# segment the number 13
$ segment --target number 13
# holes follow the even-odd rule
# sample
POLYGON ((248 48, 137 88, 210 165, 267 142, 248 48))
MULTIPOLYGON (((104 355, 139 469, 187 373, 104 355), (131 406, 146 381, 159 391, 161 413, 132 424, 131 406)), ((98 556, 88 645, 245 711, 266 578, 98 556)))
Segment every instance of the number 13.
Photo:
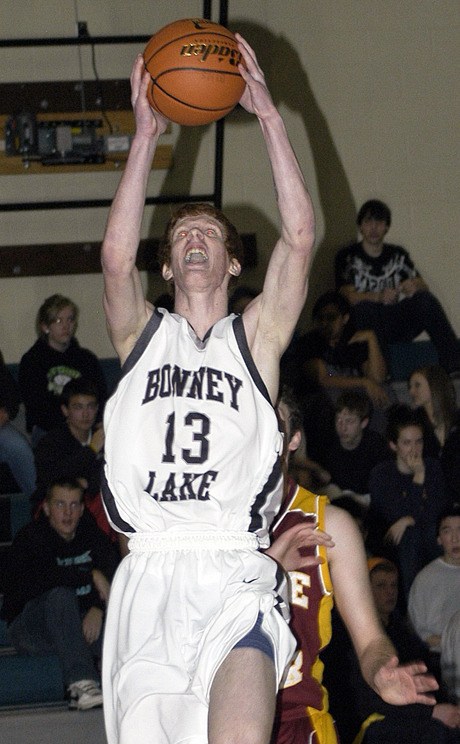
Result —
MULTIPOLYGON (((182 449, 181 454, 183 460, 187 463, 191 464, 195 463, 200 464, 206 461, 209 455, 209 441, 208 437, 210 430, 210 421, 208 417, 195 411, 187 414, 184 420, 184 425, 188 427, 193 427, 192 434, 192 442, 199 443, 194 454, 191 449, 182 449)), ((165 450, 162 458, 162 462, 171 463, 175 463, 176 456, 173 452, 175 432, 175 413, 171 413, 166 421, 167 427, 165 441, 165 450)))

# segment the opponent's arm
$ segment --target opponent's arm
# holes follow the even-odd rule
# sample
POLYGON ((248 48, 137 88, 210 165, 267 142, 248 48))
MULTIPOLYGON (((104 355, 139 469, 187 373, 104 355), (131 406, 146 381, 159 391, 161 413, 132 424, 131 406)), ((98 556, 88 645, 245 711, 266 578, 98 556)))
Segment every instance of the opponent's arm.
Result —
POLYGON ((240 71, 247 85, 240 102, 245 109, 257 116, 267 148, 281 221, 281 235, 271 255, 262 294, 243 317, 251 349, 257 365, 265 378, 263 366, 266 354, 274 355, 277 362, 289 341, 306 298, 308 272, 312 256, 314 241, 314 217, 312 204, 296 157, 288 138, 284 123, 273 102, 254 52, 241 36, 237 35, 240 50, 246 66, 240 66, 240 71))
POLYGON ((433 677, 426 675, 426 666, 422 663, 399 665, 396 651, 379 622, 372 596, 362 539, 358 529, 352 518, 344 510, 331 506, 326 506, 326 530, 334 537, 335 546, 327 549, 335 598, 340 613, 352 640, 359 662, 362 674, 367 683, 388 703, 399 705, 414 703, 434 704, 436 699, 428 692, 437 689, 437 684, 433 677))
POLYGON ((166 129, 167 121, 150 107, 146 95, 149 77, 144 68, 143 57, 139 55, 134 64, 131 75, 131 99, 136 121, 136 129, 125 168, 110 211, 102 247, 102 263, 104 278, 104 305, 110 337, 122 362, 126 359, 152 311, 145 299, 139 275, 135 265, 148 180, 154 155, 159 137, 166 129))

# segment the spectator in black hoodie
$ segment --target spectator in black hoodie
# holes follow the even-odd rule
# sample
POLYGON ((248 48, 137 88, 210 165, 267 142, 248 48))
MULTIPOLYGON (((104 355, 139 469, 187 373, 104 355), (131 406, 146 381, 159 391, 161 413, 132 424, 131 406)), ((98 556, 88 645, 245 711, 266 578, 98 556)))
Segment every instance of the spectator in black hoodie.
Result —
POLYGON ((78 309, 73 301, 59 294, 55 294, 45 300, 39 310, 37 318, 37 330, 39 337, 32 347, 23 355, 19 367, 19 382, 22 399, 25 405, 27 430, 32 434, 32 445, 35 446, 41 436, 63 420, 60 404, 60 395, 64 386, 69 380, 84 376, 92 380, 97 385, 99 402, 102 407, 105 402, 107 395, 104 375, 96 356, 88 350, 80 347, 75 336, 78 319, 78 309))

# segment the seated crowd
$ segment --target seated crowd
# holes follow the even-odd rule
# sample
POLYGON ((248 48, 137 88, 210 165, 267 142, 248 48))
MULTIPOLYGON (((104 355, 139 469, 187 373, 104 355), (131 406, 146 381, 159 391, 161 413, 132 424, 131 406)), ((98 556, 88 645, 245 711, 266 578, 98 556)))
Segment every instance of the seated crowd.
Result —
MULTIPOLYGON (((363 239, 336 254, 336 286, 313 304, 311 331, 296 334, 282 361, 283 394, 279 408, 280 418, 289 421, 288 464, 290 494, 297 488, 324 495, 330 532, 333 543, 325 542, 323 560, 330 563, 333 591, 343 617, 333 611, 332 642, 321 653, 335 724, 341 743, 410 741, 399 733, 411 726, 418 742, 459 742, 460 715, 460 422, 453 379, 460 368, 459 344, 443 310, 403 248, 383 242, 392 220, 389 208, 374 199, 363 205, 356 220, 363 239), (360 659, 355 625, 345 595, 349 585, 337 565, 342 550, 352 550, 344 537, 333 533, 333 524, 355 533, 336 508, 349 511, 359 527, 368 561, 370 587, 381 626, 392 641, 402 662, 424 660, 440 687, 433 709, 420 705, 394 706, 371 690, 360 659), (396 341, 410 341, 425 330, 437 349, 440 364, 415 368, 407 381, 410 404, 398 401, 389 379, 388 347, 396 341)), ((75 337, 79 310, 73 301, 56 293, 42 304, 37 317, 38 340, 19 362, 19 386, 0 358, 0 463, 8 466, 19 490, 31 499, 31 521, 14 539, 2 578, 3 612, 12 645, 21 653, 40 654, 53 650, 60 658, 69 706, 80 709, 101 705, 100 660, 105 608, 116 564, 127 554, 127 543, 110 527, 101 501, 100 482, 104 444, 102 415, 108 389, 96 355, 80 346, 75 337), (21 400, 25 408, 27 434, 13 425, 21 400)), ((250 288, 239 287, 229 302, 233 312, 242 313, 255 294, 250 288)), ((321 643, 310 663, 317 669, 321 643)), ((289 569, 274 550, 273 557, 289 569)), ((321 696, 321 677, 315 694, 321 696)))

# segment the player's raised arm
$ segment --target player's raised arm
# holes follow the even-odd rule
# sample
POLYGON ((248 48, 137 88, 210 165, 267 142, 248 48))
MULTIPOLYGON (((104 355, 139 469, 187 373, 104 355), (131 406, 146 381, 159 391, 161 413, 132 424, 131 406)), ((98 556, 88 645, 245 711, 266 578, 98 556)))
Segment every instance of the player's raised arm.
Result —
POLYGON ((262 130, 270 161, 281 220, 281 235, 272 253, 260 302, 257 334, 261 333, 269 338, 272 351, 281 355, 289 341, 305 301, 307 292, 307 278, 313 250, 315 225, 312 203, 296 157, 289 140, 283 120, 273 102, 254 52, 244 39, 236 34, 246 67, 240 66, 240 71, 246 82, 246 88, 240 102, 243 107, 257 116, 262 130))
POLYGON ((165 131, 167 121, 151 109, 146 96, 149 75, 145 73, 143 59, 140 54, 136 59, 131 75, 131 99, 136 121, 136 131, 131 146, 127 162, 111 207, 102 246, 102 263, 104 278, 104 305, 110 337, 122 362, 126 359, 148 318, 152 309, 145 300, 138 272, 135 265, 148 179, 159 136, 165 131))

